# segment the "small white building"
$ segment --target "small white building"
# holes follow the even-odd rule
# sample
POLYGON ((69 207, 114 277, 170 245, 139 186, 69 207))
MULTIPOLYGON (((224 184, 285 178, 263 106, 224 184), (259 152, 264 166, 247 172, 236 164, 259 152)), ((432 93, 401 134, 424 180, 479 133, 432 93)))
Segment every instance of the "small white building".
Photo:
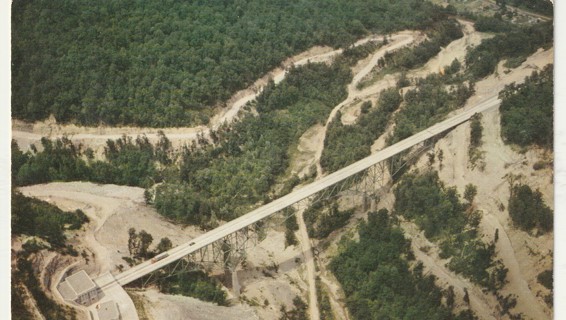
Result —
POLYGON ((99 304, 101 305, 97 306, 97 311, 99 320, 120 320, 120 314, 116 304, 116 303, 112 300, 99 304))
POLYGON ((84 270, 82 270, 70 276, 69 276, 57 286, 58 291, 59 291, 65 300, 72 301, 82 305, 89 305, 98 300, 98 289, 96 285, 84 270))

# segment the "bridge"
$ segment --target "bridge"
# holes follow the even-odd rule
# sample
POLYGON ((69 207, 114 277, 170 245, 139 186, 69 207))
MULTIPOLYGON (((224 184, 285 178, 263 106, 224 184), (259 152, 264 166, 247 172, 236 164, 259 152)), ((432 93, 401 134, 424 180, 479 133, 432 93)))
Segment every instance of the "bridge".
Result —
POLYGON ((109 277, 103 276, 96 280, 101 290, 117 284, 123 286, 150 274, 155 271, 182 260, 186 257, 200 253, 201 257, 208 252, 207 247, 220 246, 228 241, 245 242, 245 239, 236 237, 239 232, 248 232, 255 224, 268 217, 313 196, 320 192, 335 186, 377 165, 382 164, 393 157, 414 147, 468 120, 476 114, 482 112, 499 105, 500 101, 497 97, 493 96, 466 110, 401 141, 320 179, 256 209, 240 217, 222 225, 188 242, 159 255, 157 259, 146 261, 127 270, 109 277))

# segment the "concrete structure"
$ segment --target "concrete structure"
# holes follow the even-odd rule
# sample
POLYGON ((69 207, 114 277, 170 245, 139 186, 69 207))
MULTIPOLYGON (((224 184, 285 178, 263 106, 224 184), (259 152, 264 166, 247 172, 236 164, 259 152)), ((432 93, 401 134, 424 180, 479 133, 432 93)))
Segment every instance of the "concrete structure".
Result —
POLYGON ((65 300, 72 301, 78 304, 85 305, 89 305, 98 300, 98 288, 97 286, 84 270, 82 270, 70 276, 69 276, 57 286, 58 291, 59 291, 65 300))
POLYGON ((97 312, 99 320, 119 320, 120 318, 120 314, 116 304, 115 301, 111 300, 103 303, 97 306, 97 312))
POLYGON ((97 279, 93 279, 96 285, 100 288, 99 295, 99 301, 87 308, 92 316, 92 320, 99 320, 98 308, 103 304, 109 301, 114 302, 119 313, 119 319, 126 320, 139 320, 133 301, 125 290, 120 286, 107 287, 102 290, 102 283, 115 282, 114 278, 110 272, 102 273, 97 279))

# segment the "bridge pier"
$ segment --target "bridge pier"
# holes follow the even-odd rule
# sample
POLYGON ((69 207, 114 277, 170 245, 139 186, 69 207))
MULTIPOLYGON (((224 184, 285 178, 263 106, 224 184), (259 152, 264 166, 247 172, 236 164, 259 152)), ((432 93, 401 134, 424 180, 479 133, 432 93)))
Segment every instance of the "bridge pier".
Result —
POLYGON ((232 286, 232 290, 234 295, 236 299, 240 299, 239 298, 241 290, 238 277, 237 270, 238 269, 234 268, 228 271, 231 273, 232 286))

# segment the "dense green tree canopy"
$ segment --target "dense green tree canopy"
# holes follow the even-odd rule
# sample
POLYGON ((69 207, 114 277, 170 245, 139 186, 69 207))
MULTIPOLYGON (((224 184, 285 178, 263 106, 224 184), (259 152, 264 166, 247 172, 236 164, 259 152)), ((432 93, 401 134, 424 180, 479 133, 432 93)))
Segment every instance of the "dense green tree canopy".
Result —
POLYGON ((534 191, 527 185, 523 184, 519 184, 512 187, 508 207, 510 216, 514 224, 515 225, 523 230, 528 231, 536 227, 543 232, 551 231, 553 227, 553 211, 546 204, 542 198, 542 193, 538 190, 534 191))
POLYGON ((499 0, 502 2, 510 5, 529 10, 539 13, 552 17, 554 10, 553 2, 549 0, 499 0))
POLYGON ((52 114, 61 122, 75 121, 87 125, 110 124, 129 124, 149 126, 176 126, 208 122, 212 106, 227 99, 232 93, 247 86, 288 57, 314 45, 347 46, 369 32, 388 32, 409 28, 423 28, 444 16, 445 10, 426 1, 414 0, 390 1, 386 0, 276 1, 209 1, 174 1, 156 2, 135 0, 89 1, 30 1, 16 0, 12 6, 12 105, 14 117, 31 121, 44 119, 52 114))
POLYGON ((402 140, 440 121, 450 112, 458 108, 463 107, 468 98, 474 93, 474 88, 473 83, 461 83, 462 79, 460 75, 448 75, 432 74, 424 78, 416 79, 416 88, 408 91, 404 96, 405 105, 401 109, 395 116, 395 121, 396 125, 393 132, 388 138, 388 143, 393 144, 402 140), (455 86, 453 82, 461 82, 455 86))
POLYGON ((455 188, 446 188, 438 176, 438 172, 433 171, 420 174, 411 173, 404 176, 394 190, 395 198, 395 211, 409 219, 414 220, 425 232, 425 236, 429 238, 436 238, 440 236, 444 233, 454 234, 462 231, 467 222, 467 218, 464 214, 464 206, 460 203, 458 194, 455 188))
MULTIPOLYGON (((461 273, 474 282, 491 289, 495 290, 500 288, 504 285, 507 271, 499 260, 494 260, 495 252, 495 244, 485 244, 478 234, 477 228, 481 218, 481 213, 472 209, 470 200, 465 204, 460 201, 457 190, 453 187, 445 187, 435 170, 421 173, 416 172, 404 175, 394 190, 395 198, 394 211, 413 221, 423 230, 426 237, 439 244, 441 249, 440 257, 444 259, 452 257, 447 266, 457 273, 461 273)), ((472 198, 468 189, 468 200, 472 198)))
POLYGON ((411 256, 410 242, 405 238, 402 230, 393 224, 386 210, 382 209, 378 212, 369 213, 367 222, 362 222, 359 228, 359 242, 348 241, 342 251, 330 262, 330 270, 335 274, 345 293, 347 306, 353 319, 451 319, 461 319, 451 314, 450 309, 441 304, 442 292, 435 284, 435 276, 422 274, 422 268, 415 267, 413 271, 409 269, 410 264, 405 257, 411 256))
POLYGON ((500 108, 501 112, 501 134, 506 142, 517 144, 521 146, 536 145, 549 149, 553 149, 553 119, 553 108, 554 104, 553 93, 553 65, 549 65, 539 72, 534 71, 531 76, 526 78, 524 83, 519 85, 513 84, 509 85, 499 94, 502 101, 500 108))
POLYGON ((44 201, 24 196, 19 192, 13 191, 11 195, 11 222, 12 234, 17 235, 24 234, 30 236, 37 236, 47 241, 55 248, 60 248, 64 246, 66 238, 64 231, 68 229, 78 229, 85 223, 89 221, 88 217, 80 210, 73 212, 66 212, 61 210, 55 206, 44 201))
POLYGON ((248 212, 252 206, 270 199, 271 188, 288 167, 290 149, 303 133, 314 124, 323 122, 335 105, 345 98, 346 94, 345 86, 351 81, 350 69, 336 63, 330 66, 323 64, 309 64, 305 66, 291 69, 286 79, 278 85, 270 82, 254 104, 259 114, 248 113, 231 127, 223 126, 213 133, 212 143, 204 140, 199 144, 185 148, 181 157, 179 178, 157 187, 155 204, 159 212, 178 221, 203 224, 214 216, 225 220, 229 220, 248 212))
POLYGON ((351 125, 342 125, 340 112, 328 126, 324 143, 324 148, 322 153, 320 162, 323 169, 329 172, 333 172, 346 166, 369 155, 371 146, 373 143, 385 130, 392 113, 398 108, 402 100, 397 88, 392 88, 381 91, 377 108, 369 110, 368 107, 371 107, 371 102, 367 101, 362 107, 362 113, 356 123, 351 125))
MULTIPOLYGON (((482 78, 489 75, 494 72, 498 62, 503 59, 514 60, 515 66, 524 61, 527 56, 535 52, 540 48, 547 49, 553 45, 553 22, 551 21, 525 27, 518 27, 512 28, 508 25, 497 31, 502 32, 494 37, 484 40, 477 46, 468 51, 466 55, 466 62, 468 66, 470 74, 475 78, 482 78)), ((481 20, 480 28, 486 28, 486 31, 495 31, 497 30, 489 29, 497 27, 486 23, 485 20, 481 20)))
POLYGON ((80 144, 75 144, 66 137, 50 140, 46 138, 41 139, 41 152, 33 145, 32 150, 24 153, 20 150, 16 142, 12 140, 12 181, 15 186, 29 185, 54 181, 71 181, 86 180, 104 183, 110 183, 146 187, 162 180, 162 170, 158 170, 158 165, 172 165, 170 141, 161 133, 157 144, 152 145, 146 136, 139 136, 135 139, 124 136, 116 140, 108 140, 104 151, 105 161, 95 160, 90 156, 93 150, 89 149, 84 150, 80 144))
POLYGON ((213 302, 219 305, 227 305, 227 294, 222 288, 221 284, 215 279, 210 277, 202 271, 194 271, 192 272, 181 272, 169 277, 162 277, 157 281, 161 292, 168 294, 178 294, 193 297, 205 301, 213 302))

